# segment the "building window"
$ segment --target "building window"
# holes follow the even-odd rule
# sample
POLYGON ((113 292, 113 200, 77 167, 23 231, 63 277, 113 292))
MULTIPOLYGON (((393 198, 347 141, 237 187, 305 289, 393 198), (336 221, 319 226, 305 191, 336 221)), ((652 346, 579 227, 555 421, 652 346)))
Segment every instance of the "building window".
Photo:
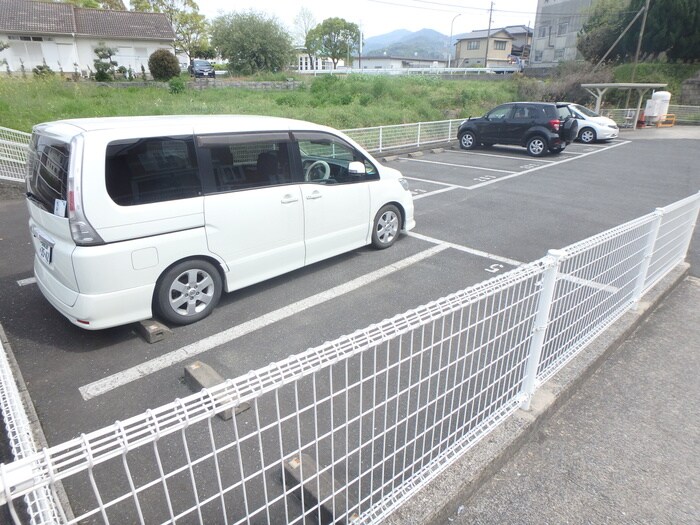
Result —
POLYGON ((546 38, 547 36, 547 27, 548 26, 544 25, 539 28, 538 37, 541 38, 546 38))
POLYGON ((536 51, 534 57, 534 61, 536 62, 540 62, 542 61, 543 53, 542 51, 536 51))
POLYGON ((497 50, 506 50, 506 46, 507 42, 502 40, 495 40, 494 43, 494 49, 497 50))
POLYGON ((561 36, 565 35, 568 31, 569 21, 569 17, 560 19, 558 26, 557 32, 557 36, 561 36))
MULTIPOLYGON (((32 36, 20 35, 8 35, 8 39, 10 40, 31 41, 39 42, 44 41, 43 37, 32 36)), ((51 40, 53 39, 48 39, 51 40)))
POLYGON ((564 49, 556 49, 554 55, 555 60, 559 60, 563 58, 564 56, 564 49))
POLYGON ((480 49, 480 41, 476 40, 471 40, 473 41, 469 41, 467 47, 468 50, 476 50, 480 49))

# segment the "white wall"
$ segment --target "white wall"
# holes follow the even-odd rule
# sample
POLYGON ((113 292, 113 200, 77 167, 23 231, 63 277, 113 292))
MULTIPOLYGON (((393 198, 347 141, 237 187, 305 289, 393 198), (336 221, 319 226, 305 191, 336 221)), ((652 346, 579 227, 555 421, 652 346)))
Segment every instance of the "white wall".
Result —
MULTIPOLYGON (((34 40, 30 41, 10 39, 8 35, 0 35, 0 39, 10 44, 9 48, 0 53, 0 59, 6 59, 11 72, 20 72, 23 60, 26 73, 31 73, 31 69, 45 62, 53 71, 57 72, 62 69, 64 73, 69 74, 77 70, 83 74, 87 74, 90 70, 94 71, 94 61, 97 57, 93 51, 102 42, 118 51, 114 59, 120 66, 131 67, 135 74, 141 74, 141 64, 148 71, 148 57, 158 49, 166 49, 172 52, 172 47, 162 42, 146 41, 138 42, 122 40, 104 40, 78 37, 74 39, 66 36, 43 36, 41 41, 34 40)), ((7 69, 4 65, 0 71, 7 69)))

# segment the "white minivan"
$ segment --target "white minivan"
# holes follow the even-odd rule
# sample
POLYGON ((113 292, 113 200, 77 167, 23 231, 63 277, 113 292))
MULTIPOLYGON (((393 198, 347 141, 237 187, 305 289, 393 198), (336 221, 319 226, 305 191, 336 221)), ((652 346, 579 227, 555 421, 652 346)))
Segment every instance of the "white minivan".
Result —
POLYGON ((400 232, 415 227, 413 200, 406 181, 398 171, 381 165, 351 139, 336 130, 306 122, 279 118, 251 116, 158 116, 75 119, 35 125, 29 149, 26 180, 30 230, 35 250, 34 271, 39 288, 50 303, 71 322, 85 329, 102 329, 147 319, 156 314, 172 324, 190 324, 210 314, 223 292, 238 289, 368 244, 380 249, 392 246, 400 232))

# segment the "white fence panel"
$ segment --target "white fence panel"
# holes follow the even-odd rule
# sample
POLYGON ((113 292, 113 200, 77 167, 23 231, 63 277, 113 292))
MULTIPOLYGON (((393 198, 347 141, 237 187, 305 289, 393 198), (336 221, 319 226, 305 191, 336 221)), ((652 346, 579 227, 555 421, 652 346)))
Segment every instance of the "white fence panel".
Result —
POLYGON ((26 133, 6 128, 0 127, 0 179, 15 180, 20 181, 24 179, 26 158, 31 135, 26 133))
MULTIPOLYGON (((11 504, 25 495, 28 502, 45 501, 44 511, 32 514, 32 523, 259 523, 375 523, 381 521, 518 408, 528 405, 533 389, 547 380, 636 302, 640 293, 670 271, 684 257, 700 206, 700 194, 570 246, 500 276, 222 384, 40 452, 19 453, 15 462, 0 466, 0 502, 11 504), (61 514, 55 495, 60 486, 66 489, 72 504, 71 512, 61 514), (247 404, 252 408, 224 421, 214 415, 247 404)), ((3 403, 3 411, 21 411, 17 403, 3 403)), ((13 382, 5 372, 2 383, 13 382)))

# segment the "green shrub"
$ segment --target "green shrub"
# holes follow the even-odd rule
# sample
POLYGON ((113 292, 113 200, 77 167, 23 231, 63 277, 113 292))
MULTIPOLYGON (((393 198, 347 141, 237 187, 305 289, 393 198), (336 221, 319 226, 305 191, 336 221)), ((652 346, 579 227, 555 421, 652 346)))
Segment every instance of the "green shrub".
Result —
POLYGON ((167 81, 180 75, 180 66, 177 58, 170 51, 163 49, 159 49, 150 55, 148 62, 149 70, 154 79, 160 81, 167 81))
POLYGON ((180 76, 170 78, 169 83, 169 92, 172 94, 179 94, 185 92, 186 88, 185 82, 183 80, 180 76))
POLYGON ((35 76, 42 78, 55 75, 53 71, 48 65, 44 64, 43 65, 39 65, 33 68, 33 72, 35 76))

